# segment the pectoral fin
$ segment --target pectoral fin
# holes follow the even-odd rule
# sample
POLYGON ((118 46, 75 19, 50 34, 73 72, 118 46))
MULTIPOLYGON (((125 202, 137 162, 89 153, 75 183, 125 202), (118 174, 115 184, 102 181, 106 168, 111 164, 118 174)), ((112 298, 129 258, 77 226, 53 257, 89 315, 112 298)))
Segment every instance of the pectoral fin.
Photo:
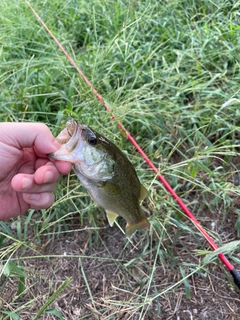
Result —
POLYGON ((114 196, 118 195, 121 191, 121 188, 119 186, 108 181, 104 181, 106 182, 101 182, 97 185, 100 187, 103 189, 104 189, 105 193, 109 195, 110 196, 114 196))
POLYGON ((146 188, 142 185, 141 184, 140 195, 139 200, 143 200, 148 196, 148 192, 146 188))
POLYGON ((118 216, 118 215, 110 211, 106 211, 107 215, 107 218, 109 223, 111 227, 113 226, 114 222, 118 216))

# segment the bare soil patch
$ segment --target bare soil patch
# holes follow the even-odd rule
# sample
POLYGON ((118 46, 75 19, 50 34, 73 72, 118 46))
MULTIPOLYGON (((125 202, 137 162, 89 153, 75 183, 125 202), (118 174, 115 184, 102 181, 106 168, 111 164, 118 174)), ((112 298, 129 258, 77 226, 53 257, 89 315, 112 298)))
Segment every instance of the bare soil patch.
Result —
MULTIPOLYGON (((168 261, 163 263, 160 257, 155 257, 159 243, 158 239, 145 233, 136 234, 133 239, 132 244, 127 242, 125 238, 117 227, 106 227, 96 234, 92 233, 90 238, 88 230, 79 230, 78 220, 74 216, 68 230, 50 241, 46 235, 45 244, 40 248, 27 249, 17 254, 24 257, 24 269, 27 274, 26 282, 27 292, 13 302, 15 310, 31 301, 27 307, 18 312, 22 320, 32 319, 43 304, 56 290, 67 277, 71 277, 71 283, 50 306, 60 311, 65 319, 98 319, 135 320, 139 319, 184 320, 216 319, 223 320, 239 320, 240 302, 239 293, 228 273, 218 261, 210 264, 188 278, 189 296, 186 296, 186 288, 184 283, 176 285, 183 277, 180 271, 181 266, 187 276, 200 261, 200 257, 196 256, 193 250, 207 248, 200 236, 194 237, 179 231, 173 227, 171 231, 172 240, 165 240, 160 245, 163 249, 172 252, 173 256, 164 256, 168 261), (35 252, 39 249, 38 258, 35 252), (166 265, 170 266, 167 270, 166 265)), ((224 224, 218 223, 218 212, 214 216, 201 218, 203 224, 210 228, 214 219, 216 232, 222 232, 224 241, 230 241, 237 238, 235 225, 236 217, 234 213, 230 212, 224 224)), ((10 311, 13 307, 12 300, 17 294, 17 279, 13 276, 6 280, 2 275, 1 284, 1 309, 10 311)), ((43 314, 41 319, 58 319, 53 314, 43 314)))

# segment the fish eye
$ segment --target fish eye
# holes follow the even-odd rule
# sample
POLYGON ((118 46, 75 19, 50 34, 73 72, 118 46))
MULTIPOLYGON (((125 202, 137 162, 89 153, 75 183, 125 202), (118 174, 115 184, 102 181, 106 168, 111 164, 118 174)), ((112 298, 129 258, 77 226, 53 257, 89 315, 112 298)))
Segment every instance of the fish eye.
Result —
POLYGON ((97 138, 94 136, 90 136, 88 139, 88 143, 91 145, 96 145, 97 141, 97 138))

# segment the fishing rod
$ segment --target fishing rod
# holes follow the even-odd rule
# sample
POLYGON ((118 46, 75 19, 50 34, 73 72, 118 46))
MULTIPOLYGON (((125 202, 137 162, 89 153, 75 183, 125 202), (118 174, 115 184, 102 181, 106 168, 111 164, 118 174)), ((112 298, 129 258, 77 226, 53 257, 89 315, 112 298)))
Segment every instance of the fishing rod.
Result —
MULTIPOLYGON (((160 173, 156 166, 152 162, 129 132, 125 129, 123 125, 112 112, 110 106, 105 102, 103 98, 92 85, 88 79, 77 65, 73 58, 71 57, 58 40, 53 34, 31 5, 29 1, 25 0, 27 4, 35 16, 38 20, 55 42, 59 48, 67 58, 68 60, 77 71, 81 77, 91 89, 97 99, 102 103, 105 108, 111 115, 112 119, 116 120, 119 127, 126 135, 129 140, 134 146, 139 153, 152 170, 156 173, 158 178, 165 188, 171 195, 189 218, 195 226, 204 237, 212 249, 215 250, 219 249, 214 241, 203 228, 199 222, 177 194, 170 185, 160 173)), ((222 253, 218 253, 218 257, 226 267, 229 271, 232 276, 235 283, 240 290, 240 274, 237 270, 222 253)))

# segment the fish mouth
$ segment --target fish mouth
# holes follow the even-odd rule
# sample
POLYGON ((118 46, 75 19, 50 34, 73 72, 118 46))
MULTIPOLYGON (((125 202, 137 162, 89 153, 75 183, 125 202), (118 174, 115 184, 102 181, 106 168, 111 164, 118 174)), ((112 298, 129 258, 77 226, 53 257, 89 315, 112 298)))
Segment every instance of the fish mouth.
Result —
POLYGON ((82 131, 82 125, 79 124, 76 120, 72 119, 69 119, 67 123, 65 129, 60 132, 56 139, 62 146, 57 151, 49 153, 47 155, 50 159, 68 161, 74 163, 74 157, 73 152, 77 146, 80 142, 81 139, 80 139, 82 131))
POLYGON ((68 137, 68 141, 67 142, 71 140, 72 137, 73 139, 76 135, 78 131, 78 129, 82 129, 82 127, 75 119, 71 118, 67 121, 66 126, 66 128, 58 135, 56 139, 61 143, 62 138, 61 138, 64 134, 64 137, 67 133, 68 137))

